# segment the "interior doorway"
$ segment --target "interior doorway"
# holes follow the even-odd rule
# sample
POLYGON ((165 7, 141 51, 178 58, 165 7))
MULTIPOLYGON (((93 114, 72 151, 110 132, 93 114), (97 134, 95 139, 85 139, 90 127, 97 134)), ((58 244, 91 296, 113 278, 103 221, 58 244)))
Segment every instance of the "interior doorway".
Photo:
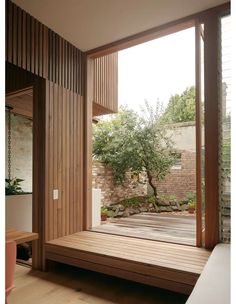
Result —
MULTIPOLYGON (((6 61, 6 100, 5 102, 7 113, 13 119, 17 118, 17 123, 23 122, 23 130, 26 130, 26 134, 31 134, 31 140, 27 144, 29 148, 31 156, 31 165, 28 166, 29 170, 23 178, 21 178, 22 171, 10 172, 15 174, 10 178, 17 177, 29 181, 25 183, 20 182, 21 187, 26 193, 31 191, 32 201, 30 204, 32 209, 31 214, 31 221, 26 229, 32 228, 32 232, 26 231, 26 234, 21 235, 18 243, 23 240, 32 241, 32 267, 39 269, 43 267, 43 260, 42 251, 44 239, 44 215, 45 171, 45 99, 46 95, 45 84, 45 79, 39 77, 6 61), (10 112, 15 108, 15 113, 10 112)), ((10 234, 6 231, 6 237, 14 240, 17 236, 10 234)), ((24 168, 24 162, 28 161, 23 154, 23 163, 22 167, 24 168)), ((17 232, 19 238, 18 231, 14 226, 10 227, 17 232)), ((16 134, 21 132, 18 125, 16 134)), ((21 142, 18 137, 16 136, 17 143, 21 142)), ((6 170, 6 178, 8 178, 8 170, 6 170)), ((14 196, 20 198, 21 195, 14 196)), ((5 161, 8 165, 8 160, 5 161)), ((8 127, 7 125, 6 132, 8 127)))
MULTIPOLYGON (((6 157, 5 163, 6 193, 6 229, 15 229, 19 231, 33 232, 32 218, 33 202, 33 87, 28 87, 23 89, 14 91, 6 94, 6 107, 5 111, 6 115, 5 121, 6 139, 5 145, 6 157)), ((17 245, 17 262, 23 264, 30 266, 32 265, 32 242, 25 242, 17 245)))

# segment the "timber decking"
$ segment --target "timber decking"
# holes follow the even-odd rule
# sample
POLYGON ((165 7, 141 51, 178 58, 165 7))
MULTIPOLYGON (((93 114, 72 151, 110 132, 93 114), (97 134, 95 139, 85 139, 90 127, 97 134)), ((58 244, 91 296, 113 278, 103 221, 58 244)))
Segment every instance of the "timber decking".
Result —
POLYGON ((210 251, 200 248, 175 244, 165 243, 156 241, 139 239, 93 232, 83 231, 47 242, 45 246, 46 259, 52 260, 119 277, 183 293, 190 294, 209 257, 210 251))
POLYGON ((126 236, 168 242, 187 245, 196 245, 196 216, 187 213, 183 213, 183 215, 178 215, 170 213, 166 214, 162 213, 140 213, 132 216, 119 218, 110 218, 107 222, 100 225, 92 228, 92 231, 126 236))

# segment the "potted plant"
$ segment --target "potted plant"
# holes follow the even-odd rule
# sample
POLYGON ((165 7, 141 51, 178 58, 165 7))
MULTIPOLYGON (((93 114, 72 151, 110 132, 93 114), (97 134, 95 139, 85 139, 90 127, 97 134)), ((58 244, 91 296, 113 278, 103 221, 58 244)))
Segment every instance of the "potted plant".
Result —
POLYGON ((101 209, 101 221, 106 221, 107 220, 108 210, 106 207, 102 206, 101 209))
POLYGON ((6 186, 5 187, 5 195, 13 195, 22 194, 24 193, 22 189, 20 184, 25 180, 18 178, 13 178, 11 179, 5 179, 6 186))
POLYGON ((188 202, 188 212, 192 214, 195 212, 196 204, 196 202, 191 200, 188 202))

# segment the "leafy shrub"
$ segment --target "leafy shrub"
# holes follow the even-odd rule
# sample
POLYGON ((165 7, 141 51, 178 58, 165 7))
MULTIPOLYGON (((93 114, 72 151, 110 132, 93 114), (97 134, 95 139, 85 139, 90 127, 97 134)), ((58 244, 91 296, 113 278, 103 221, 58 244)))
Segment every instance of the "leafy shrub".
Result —
POLYGON ((150 196, 149 198, 148 196, 147 202, 151 204, 151 203, 154 204, 156 203, 156 199, 155 196, 150 196))
POLYGON ((188 208, 194 208, 194 210, 196 206, 196 202, 189 202, 188 204, 188 208))
POLYGON ((174 203, 177 199, 175 195, 170 195, 169 200, 170 201, 174 201, 174 203))
POLYGON ((106 214, 108 213, 108 209, 104 206, 102 206, 101 209, 101 214, 107 215, 106 214))
POLYGON ((17 178, 13 178, 11 179, 5 179, 6 184, 5 189, 5 195, 13 195, 20 194, 24 193, 21 187, 20 183, 25 180, 17 178))
POLYGON ((134 207, 139 205, 140 204, 140 200, 136 197, 132 197, 134 198, 128 198, 121 201, 120 204, 122 204, 125 208, 128 207, 134 207))
POLYGON ((188 201, 188 202, 192 202, 196 201, 196 194, 193 192, 187 192, 186 196, 188 201))

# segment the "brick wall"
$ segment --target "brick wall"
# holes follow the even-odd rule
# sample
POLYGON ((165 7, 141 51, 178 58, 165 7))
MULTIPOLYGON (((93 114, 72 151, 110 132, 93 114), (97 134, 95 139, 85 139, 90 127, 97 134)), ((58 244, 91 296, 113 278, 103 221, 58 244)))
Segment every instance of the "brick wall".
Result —
POLYGON ((186 193, 191 192, 196 193, 196 153, 188 151, 179 151, 181 154, 181 167, 174 167, 164 180, 156 182, 158 195, 162 195, 168 197, 173 195, 179 200, 184 200, 186 197, 186 193))
MULTIPOLYGON (((131 172, 127 173, 125 181, 122 185, 115 185, 112 170, 108 168, 106 168, 104 164, 98 161, 94 160, 93 163, 93 171, 92 176, 93 184, 93 188, 97 188, 101 189, 101 201, 102 205, 109 205, 112 203, 118 203, 120 200, 136 196, 142 196, 147 194, 147 184, 141 184, 134 181, 131 177, 131 172)), ((178 151, 181 152, 181 167, 174 167, 164 180, 156 182, 158 194, 159 195, 167 197, 174 196, 179 200, 185 200, 188 192, 196 193, 196 177, 195 162, 196 155, 194 152, 184 151, 178 151)), ((146 181, 146 177, 145 174, 141 174, 140 178, 144 181, 146 181)))
MULTIPOLYGON (((130 198, 136 196, 142 196, 147 194, 147 184, 142 184, 135 181, 131 178, 131 172, 126 173, 126 178, 123 184, 119 185, 115 184, 113 176, 111 169, 106 167, 103 163, 95 160, 93 160, 92 175, 92 180, 93 188, 97 188, 101 189, 101 201, 102 205, 109 205, 112 203, 117 203, 121 200, 126 198, 130 198)), ((141 174, 140 178, 143 180, 146 180, 144 174, 141 174)))

